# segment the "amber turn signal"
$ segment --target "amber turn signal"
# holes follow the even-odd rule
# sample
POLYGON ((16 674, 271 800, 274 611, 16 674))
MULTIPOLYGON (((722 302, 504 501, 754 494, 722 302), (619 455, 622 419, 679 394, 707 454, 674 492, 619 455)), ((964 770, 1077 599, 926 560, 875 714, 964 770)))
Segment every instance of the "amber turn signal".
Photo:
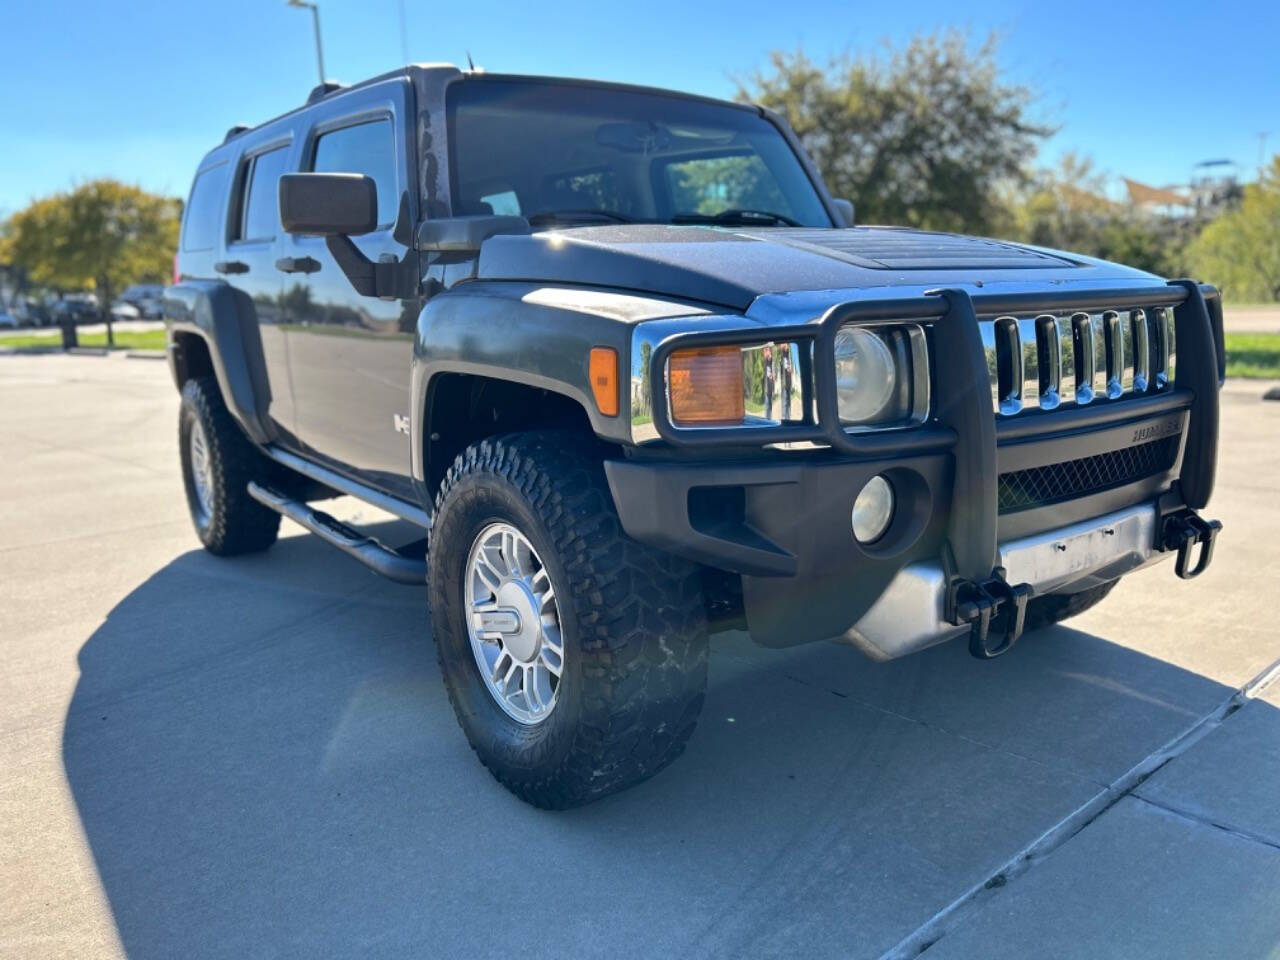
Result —
POLYGON ((744 419, 743 365, 741 347, 725 346, 679 350, 672 353, 668 363, 668 377, 671 418, 676 425, 737 425, 744 419))
POLYGON ((595 401, 601 414, 610 417, 617 416, 619 408, 618 387, 618 359, 616 350, 608 347, 592 347, 589 356, 589 377, 595 401))

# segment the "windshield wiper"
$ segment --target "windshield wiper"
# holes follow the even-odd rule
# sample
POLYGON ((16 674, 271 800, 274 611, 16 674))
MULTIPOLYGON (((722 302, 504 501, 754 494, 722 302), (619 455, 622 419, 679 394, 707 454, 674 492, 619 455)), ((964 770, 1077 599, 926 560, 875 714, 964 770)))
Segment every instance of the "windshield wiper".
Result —
POLYGON ((764 223, 797 227, 801 225, 797 221, 785 215, 770 211, 749 209, 729 209, 713 215, 690 212, 674 213, 670 219, 674 223, 756 225, 764 223))
POLYGON ((635 218, 611 210, 596 208, 550 210, 537 212, 526 217, 530 225, 584 221, 602 221, 618 223, 632 223, 637 222, 635 218))

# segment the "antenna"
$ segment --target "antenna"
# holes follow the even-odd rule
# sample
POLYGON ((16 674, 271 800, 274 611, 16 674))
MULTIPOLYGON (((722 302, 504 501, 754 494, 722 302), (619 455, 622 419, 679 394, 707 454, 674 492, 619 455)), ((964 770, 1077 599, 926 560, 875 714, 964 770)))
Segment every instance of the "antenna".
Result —
POLYGON ((474 72, 475 70, 474 64, 468 49, 466 53, 469 71, 474 72))

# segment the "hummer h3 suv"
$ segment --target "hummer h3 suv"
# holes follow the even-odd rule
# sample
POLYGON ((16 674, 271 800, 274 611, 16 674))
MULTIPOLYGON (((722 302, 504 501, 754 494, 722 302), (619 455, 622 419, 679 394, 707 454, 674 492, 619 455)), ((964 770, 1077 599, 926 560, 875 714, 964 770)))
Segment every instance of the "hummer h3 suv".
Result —
POLYGON ((480 760, 515 794, 544 808, 579 805, 649 777, 679 755, 691 733, 706 689, 709 628, 737 624, 768 647, 839 639, 878 659, 899 657, 957 636, 981 659, 1007 653, 1023 632, 1097 604, 1121 576, 1169 556, 1183 578, 1205 569, 1220 525, 1198 516, 1213 491, 1223 359, 1221 301, 1216 289, 1066 253, 980 238, 853 224, 853 204, 833 197, 783 119, 755 106, 615 84, 497 75, 419 64, 348 87, 319 86, 302 107, 252 129, 237 127, 198 166, 165 308, 172 373, 182 396, 179 439, 186 495, 199 539, 216 555, 268 549, 283 514, 393 581, 426 586, 440 668, 459 722, 480 760), (413 543, 388 544, 315 508, 315 502, 350 494, 422 529, 413 543))

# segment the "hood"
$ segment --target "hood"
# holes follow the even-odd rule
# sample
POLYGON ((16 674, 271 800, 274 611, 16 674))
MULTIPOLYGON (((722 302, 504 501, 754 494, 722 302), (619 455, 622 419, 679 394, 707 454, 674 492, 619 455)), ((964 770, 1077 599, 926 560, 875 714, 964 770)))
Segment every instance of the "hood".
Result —
POLYGON ((525 235, 499 235, 483 243, 477 278, 606 286, 745 310, 758 296, 800 291, 989 282, 1131 281, 1156 279, 1147 273, 1093 259, 997 240, 890 227, 728 229, 699 226, 627 225, 618 224, 554 230, 525 235))

